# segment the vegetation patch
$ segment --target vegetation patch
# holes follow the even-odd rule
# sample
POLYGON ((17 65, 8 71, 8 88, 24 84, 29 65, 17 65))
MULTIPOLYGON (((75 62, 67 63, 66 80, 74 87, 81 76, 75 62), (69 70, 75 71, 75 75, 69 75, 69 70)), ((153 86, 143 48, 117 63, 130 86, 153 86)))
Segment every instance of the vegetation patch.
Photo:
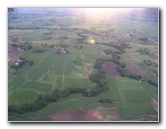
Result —
POLYGON ((35 89, 36 90, 44 93, 49 92, 52 90, 52 85, 48 83, 42 83, 35 81, 28 81, 30 82, 26 82, 25 84, 22 84, 24 85, 20 88, 25 89, 35 89))
POLYGON ((158 78, 152 74, 148 72, 148 74, 147 72, 144 76, 144 81, 145 81, 152 85, 156 87, 158 87, 158 78))
POLYGON ((146 92, 143 86, 137 81, 133 79, 118 77, 115 78, 115 79, 118 90, 121 97, 122 101, 148 101, 148 102, 152 100, 151 99, 148 93, 149 92, 146 92))
POLYGON ((97 86, 94 84, 96 83, 91 82, 89 79, 85 78, 68 78, 66 77, 64 81, 64 87, 67 88, 75 87, 84 88, 89 88, 97 86))
POLYGON ((37 92, 32 89, 28 89, 27 91, 27 89, 25 90, 19 89, 21 90, 17 90, 12 93, 9 97, 9 98, 11 102, 11 104, 20 105, 28 103, 32 103, 37 96, 37 92))
POLYGON ((146 114, 152 114, 157 112, 153 109, 153 108, 149 102, 142 102, 138 103, 119 103, 118 106, 118 111, 120 115, 120 118, 123 120, 135 119, 140 117, 141 115, 146 114))
POLYGON ((108 87, 109 89, 107 93, 109 97, 109 99, 110 97, 113 102, 117 102, 121 101, 121 98, 120 93, 118 89, 117 83, 116 82, 116 78, 112 76, 107 75, 106 78, 106 79, 108 83, 108 87))
POLYGON ((13 80, 9 82, 9 87, 12 86, 12 89, 17 89, 15 88, 19 87, 26 81, 25 78, 24 78, 17 76, 13 79, 13 80))
POLYGON ((128 91, 123 91, 126 99, 126 101, 131 102, 140 102, 141 101, 146 102, 147 101, 148 102, 152 100, 148 93, 146 91, 142 90, 141 91, 135 90, 126 90, 128 91))
POLYGON ((156 99, 154 100, 158 100, 158 88, 157 88, 150 84, 146 82, 142 82, 142 84, 149 94, 154 98, 156 99))

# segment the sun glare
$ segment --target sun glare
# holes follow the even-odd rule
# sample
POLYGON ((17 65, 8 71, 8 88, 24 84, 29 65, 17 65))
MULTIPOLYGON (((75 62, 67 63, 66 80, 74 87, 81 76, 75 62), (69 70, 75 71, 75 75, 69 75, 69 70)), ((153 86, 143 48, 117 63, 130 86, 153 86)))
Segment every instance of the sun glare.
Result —
POLYGON ((110 13, 115 13, 113 14, 120 13, 127 13, 133 11, 133 9, 138 11, 142 11, 144 9, 142 8, 135 8, 137 9, 131 8, 88 8, 85 10, 89 13, 97 14, 110 13))
POLYGON ((134 9, 134 11, 143 12, 141 11, 145 9, 141 8, 85 8, 87 9, 82 9, 84 10, 86 15, 85 16, 86 21, 91 22, 89 21, 97 22, 102 19, 109 19, 113 17, 114 15, 125 14, 132 12, 134 9))

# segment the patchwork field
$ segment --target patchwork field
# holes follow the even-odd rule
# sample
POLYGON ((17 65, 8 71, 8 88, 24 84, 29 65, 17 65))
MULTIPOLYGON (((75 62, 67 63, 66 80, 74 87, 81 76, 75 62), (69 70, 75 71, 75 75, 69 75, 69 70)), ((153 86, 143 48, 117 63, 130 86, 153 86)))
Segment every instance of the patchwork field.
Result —
POLYGON ((158 69, 158 18, 157 9, 143 9, 139 13, 133 10, 133 16, 128 12, 119 13, 118 11, 113 13, 107 13, 95 14, 91 9, 63 8, 37 8, 14 8, 14 11, 8 13, 8 117, 8 121, 99 121, 151 121, 158 122, 158 104, 159 100, 158 69))

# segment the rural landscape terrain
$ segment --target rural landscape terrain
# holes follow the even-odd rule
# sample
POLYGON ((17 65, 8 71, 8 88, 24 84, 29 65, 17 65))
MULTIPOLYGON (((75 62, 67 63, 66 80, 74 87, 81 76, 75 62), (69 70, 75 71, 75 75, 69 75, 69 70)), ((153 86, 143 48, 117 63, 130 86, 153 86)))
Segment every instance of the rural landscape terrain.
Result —
POLYGON ((56 122, 65 121, 94 121, 109 122, 138 121, 159 122, 159 82, 158 84, 159 68, 159 38, 158 33, 159 25, 158 16, 158 8, 8 8, 8 121, 52 121, 56 122))

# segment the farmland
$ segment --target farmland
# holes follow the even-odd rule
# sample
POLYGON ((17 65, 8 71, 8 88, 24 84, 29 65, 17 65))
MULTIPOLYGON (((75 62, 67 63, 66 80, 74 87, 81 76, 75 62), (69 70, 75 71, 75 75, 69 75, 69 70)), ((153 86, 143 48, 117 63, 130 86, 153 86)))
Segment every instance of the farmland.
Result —
POLYGON ((13 121, 101 121, 158 121, 158 113, 159 92, 158 77, 159 73, 158 54, 158 9, 142 9, 140 17, 137 17, 138 10, 128 11, 121 13, 117 10, 109 15, 103 11, 102 14, 94 14, 93 9, 63 8, 14 8, 14 11, 8 13, 8 99, 8 120, 13 121))

